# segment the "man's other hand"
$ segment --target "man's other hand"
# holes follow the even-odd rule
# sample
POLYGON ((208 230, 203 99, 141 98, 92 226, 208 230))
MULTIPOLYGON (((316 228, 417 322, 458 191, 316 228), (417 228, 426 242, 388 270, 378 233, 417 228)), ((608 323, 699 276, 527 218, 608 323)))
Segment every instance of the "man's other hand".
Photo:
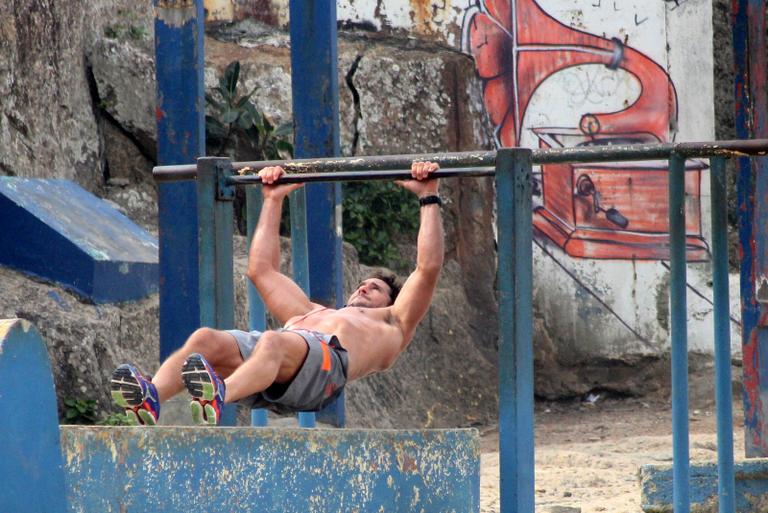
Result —
POLYGON ((303 186, 301 183, 295 184, 290 184, 274 185, 274 182, 278 180, 285 172, 281 166, 269 166, 260 170, 258 174, 261 178, 262 182, 262 192, 264 198, 271 198, 282 199, 291 192, 303 186))
POLYGON ((438 179, 429 178, 429 175, 439 169, 439 165, 437 163, 426 161, 428 162, 413 162, 411 168, 411 173, 414 180, 395 181, 396 184, 414 193, 419 197, 423 197, 437 194, 439 183, 438 179))

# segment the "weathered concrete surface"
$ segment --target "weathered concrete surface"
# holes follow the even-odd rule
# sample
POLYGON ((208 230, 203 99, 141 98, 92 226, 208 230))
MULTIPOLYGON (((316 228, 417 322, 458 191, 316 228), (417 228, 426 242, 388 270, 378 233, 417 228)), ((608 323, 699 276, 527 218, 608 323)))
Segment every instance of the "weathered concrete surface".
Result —
MULTIPOLYGON (((343 29, 355 29, 381 35, 388 35, 416 37, 421 40, 433 41, 448 46, 458 46, 461 40, 461 22, 467 8, 473 3, 466 0, 407 0, 393 1, 371 0, 340 0, 336 2, 337 18, 343 29)), ((289 0, 206 0, 205 5, 211 14, 208 19, 212 22, 228 22, 254 19, 271 26, 287 28, 289 21, 289 0)))
MULTIPOLYGON (((757 458, 735 464, 735 496, 737 513, 762 513, 768 510, 768 459, 757 458)), ((673 511, 673 476, 672 464, 646 465, 641 467, 639 475, 641 490, 641 506, 644 513, 668 513, 673 511)), ((691 513, 718 513, 718 472, 716 463, 691 465, 690 470, 690 491, 691 513)))
POLYGON ((424 431, 390 431, 222 428, 102 428, 65 426, 61 429, 62 451, 66 464, 67 497, 73 513, 162 511, 166 513, 197 511, 229 511, 302 512, 357 511, 361 512, 406 511, 473 513, 479 511, 479 437, 476 430, 424 431))

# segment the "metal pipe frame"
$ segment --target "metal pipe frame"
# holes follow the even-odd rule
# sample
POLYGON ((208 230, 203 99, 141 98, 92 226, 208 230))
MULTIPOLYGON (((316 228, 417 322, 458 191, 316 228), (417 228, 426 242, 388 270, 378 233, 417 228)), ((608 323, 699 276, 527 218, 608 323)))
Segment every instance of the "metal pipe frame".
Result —
MULTIPOLYGON (((269 166, 282 166, 288 173, 310 175, 314 173, 321 173, 327 176, 326 181, 333 181, 332 173, 350 173, 337 180, 353 180, 359 174, 359 180, 384 179, 394 179, 385 175, 366 174, 373 171, 400 171, 409 170, 413 161, 430 161, 438 163, 442 171, 457 169, 458 174, 465 176, 484 176, 493 173, 497 155, 496 151, 354 157, 243 162, 232 163, 232 171, 236 174, 247 168, 254 172, 269 166)), ((532 150, 532 164, 576 162, 606 162, 668 159, 674 153, 686 158, 756 156, 768 155, 768 139, 723 141, 667 144, 618 145, 532 150)), ((157 183, 196 179, 196 164, 158 166, 153 169, 154 178, 157 183)), ((319 178, 309 178, 304 181, 320 181, 319 178)))
MULTIPOLYGON (((533 152, 525 148, 501 149, 494 157, 495 167, 458 167, 440 170, 441 176, 495 176, 499 217, 499 363, 500 488, 502 513, 532 512, 534 507, 534 455, 532 309, 532 226, 531 183, 533 152)), ((673 454, 673 499, 675 512, 690 512, 690 480, 689 457, 685 199, 685 155, 673 151, 669 156, 669 196, 673 454)), ((690 150, 697 156, 714 156, 711 160, 713 288, 714 304, 716 388, 718 431, 718 489, 720 513, 733 513, 735 507, 730 356, 725 159, 721 143, 710 143, 690 150)), ((200 256, 201 310, 209 325, 228 327, 233 321, 231 259, 231 204, 235 185, 259 183, 258 176, 232 176, 232 169, 237 166, 226 159, 204 158, 199 160, 199 174, 197 178, 200 256)), ((286 183, 316 179, 331 180, 357 180, 409 178, 411 173, 403 170, 379 169, 365 172, 346 171, 288 176, 286 183)), ((251 330, 264 326, 264 308, 253 289, 249 294, 251 330)), ((768 140, 730 144, 727 151, 763 155, 768 147, 768 140)), ((254 227, 259 203, 258 193, 250 188, 246 190, 249 207, 249 232, 254 227)), ((298 248, 296 275, 300 283, 306 280, 307 249, 298 248)), ((263 425, 266 419, 263 411, 254 415, 254 425, 263 425)), ((614 156, 598 153, 592 159, 611 160, 614 156)), ((463 162, 465 154, 458 154, 452 163, 463 162)), ((407 156, 408 161, 429 158, 422 156, 407 156)), ((313 419, 300 419, 307 426, 313 424, 313 419)), ((298 231, 306 231, 299 221, 298 231)))
POLYGON ((534 513, 535 502, 534 421, 532 294, 533 269, 532 264, 532 174, 531 151, 526 149, 499 150, 496 178, 496 196, 498 211, 498 264, 499 310, 499 448, 500 474, 500 513, 534 513))
POLYGON ((689 467, 689 433, 688 416, 689 412, 688 383, 687 305, 686 298, 687 287, 686 266, 685 185, 685 158, 673 152, 669 161, 669 177, 668 200, 670 251, 670 289, 672 405, 673 451, 673 492, 674 512, 679 513, 690 513, 689 467))
POLYGON ((712 239, 711 243, 714 322, 714 343, 715 359, 718 467, 718 483, 719 513, 735 513, 735 478, 733 444, 733 416, 731 372, 731 350, 729 304, 727 220, 727 184, 725 159, 721 157, 711 158, 710 184, 711 199, 712 239))

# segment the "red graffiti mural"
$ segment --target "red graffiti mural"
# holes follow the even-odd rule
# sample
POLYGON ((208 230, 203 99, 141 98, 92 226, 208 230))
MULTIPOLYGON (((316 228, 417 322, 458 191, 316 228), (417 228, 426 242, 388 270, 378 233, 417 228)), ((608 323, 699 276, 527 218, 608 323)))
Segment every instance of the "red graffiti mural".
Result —
MULTIPOLYGON (((535 0, 481 0, 465 22, 465 44, 475 59, 478 74, 484 85, 483 95, 486 108, 495 127, 497 143, 505 148, 520 145, 524 130, 531 130, 542 148, 593 145, 669 142, 670 128, 677 124, 677 98, 673 84, 664 69, 647 56, 615 38, 600 37, 562 24, 543 10, 535 0), (596 63, 629 74, 640 84, 640 95, 631 103, 616 112, 581 112, 578 127, 522 126, 532 97, 546 79, 567 69, 596 63)), ((534 213, 536 236, 550 238, 573 257, 623 259, 665 259, 669 257, 667 203, 658 199, 667 197, 668 170, 666 162, 624 164, 542 165, 539 188, 542 198, 534 213)), ((690 160, 686 166, 686 203, 688 260, 705 260, 708 254, 707 246, 701 235, 700 178, 703 163, 690 160)))

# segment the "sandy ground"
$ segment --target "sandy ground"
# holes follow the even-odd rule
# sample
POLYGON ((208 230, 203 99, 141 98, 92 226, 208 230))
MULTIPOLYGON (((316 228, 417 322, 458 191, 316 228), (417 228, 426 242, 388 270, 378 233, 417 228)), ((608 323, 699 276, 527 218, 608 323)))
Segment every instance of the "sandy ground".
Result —
MULTIPOLYGON (((538 403, 536 407, 536 477, 535 496, 537 513, 581 513, 605 512, 616 513, 641 513, 638 471, 643 464, 672 463, 671 405, 663 393, 651 398, 616 399, 600 398, 593 402, 538 403)), ((692 461, 716 461, 716 414, 713 400, 709 398, 699 399, 692 392, 690 416, 690 452, 692 461)), ((498 433, 496 427, 483 431, 481 469, 481 513, 495 513, 499 511, 499 483, 498 433)), ((743 416, 740 396, 734 395, 734 453, 737 460, 743 459, 744 450, 743 416)))

